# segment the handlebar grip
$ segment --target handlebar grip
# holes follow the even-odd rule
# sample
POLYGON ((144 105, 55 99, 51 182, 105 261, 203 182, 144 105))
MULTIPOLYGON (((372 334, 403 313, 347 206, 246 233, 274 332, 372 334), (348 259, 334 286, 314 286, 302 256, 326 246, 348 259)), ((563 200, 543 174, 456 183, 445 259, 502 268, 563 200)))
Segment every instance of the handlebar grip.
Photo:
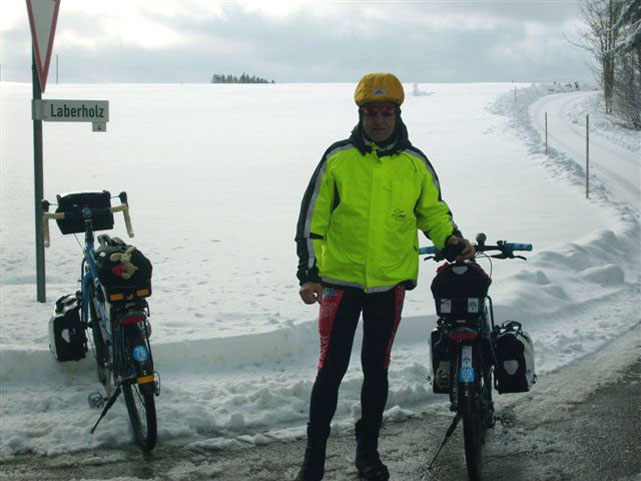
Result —
POLYGON ((50 241, 49 224, 49 220, 47 217, 43 216, 43 233, 44 247, 46 248, 50 247, 50 241))
POLYGON ((434 246, 424 247, 419 248, 419 255, 432 255, 436 256, 436 260, 447 260, 450 262, 454 261, 456 257, 460 255, 464 247, 463 243, 455 245, 450 245, 446 246, 443 250, 440 250, 434 246))
POLYGON ((128 204, 121 204, 120 206, 114 207, 110 209, 112 213, 119 212, 123 212, 126 227, 129 237, 133 238, 134 234, 129 213, 128 204))
POLYGON ((505 243, 505 247, 511 251, 532 251, 533 247, 533 245, 528 243, 505 243))
POLYGON ((438 253, 440 251, 434 246, 428 246, 424 247, 420 247, 419 250, 419 255, 433 255, 438 253))
POLYGON ((50 246, 49 219, 65 219, 65 213, 43 213, 42 219, 43 221, 43 234, 44 246, 48 248, 50 246))

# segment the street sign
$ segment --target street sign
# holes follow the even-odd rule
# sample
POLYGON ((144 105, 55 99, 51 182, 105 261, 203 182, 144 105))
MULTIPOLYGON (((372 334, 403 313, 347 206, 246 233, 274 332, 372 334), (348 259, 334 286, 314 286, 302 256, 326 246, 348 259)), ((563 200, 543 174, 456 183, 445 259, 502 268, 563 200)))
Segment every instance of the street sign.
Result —
POLYGON ((60 0, 26 0, 33 45, 41 91, 44 92, 47 79, 55 32, 59 8, 60 6, 60 0))
POLYGON ((35 120, 73 122, 92 122, 93 126, 93 131, 106 131, 106 124, 109 120, 109 102, 104 100, 61 100, 48 99, 44 100, 32 100, 32 118, 35 120))

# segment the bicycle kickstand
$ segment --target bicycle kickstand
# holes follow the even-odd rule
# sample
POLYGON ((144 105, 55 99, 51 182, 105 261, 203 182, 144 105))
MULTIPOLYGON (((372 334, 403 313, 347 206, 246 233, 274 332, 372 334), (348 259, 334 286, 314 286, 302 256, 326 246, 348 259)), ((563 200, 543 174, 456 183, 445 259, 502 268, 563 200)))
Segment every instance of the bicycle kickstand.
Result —
POLYGON ((118 386, 109 399, 106 404, 99 418, 89 433, 93 434, 98 425, 103 418, 119 396, 121 392, 121 388, 122 387, 118 386))
POLYGON ((442 449, 448 441, 451 436, 454 432, 461 418, 461 414, 457 413, 454 418, 446 433, 442 443, 436 453, 430 464, 429 464, 427 469, 430 470, 436 460, 442 449))

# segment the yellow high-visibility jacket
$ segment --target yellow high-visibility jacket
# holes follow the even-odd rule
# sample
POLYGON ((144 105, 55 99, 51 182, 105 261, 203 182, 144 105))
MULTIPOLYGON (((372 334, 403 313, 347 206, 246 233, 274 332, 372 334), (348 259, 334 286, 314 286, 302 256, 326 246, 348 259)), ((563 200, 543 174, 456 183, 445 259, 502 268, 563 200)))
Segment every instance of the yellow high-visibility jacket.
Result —
POLYGON ((364 139, 357 125, 349 139, 335 143, 326 151, 313 175, 303 198, 299 218, 296 238, 299 261, 297 276, 301 284, 309 281, 359 287, 368 292, 385 291, 400 283, 406 282, 413 288, 418 276, 418 229, 422 230, 441 250, 450 235, 460 235, 449 208, 442 199, 438 179, 427 157, 408 142, 406 129, 399 117, 398 133, 394 143, 382 148, 364 139))

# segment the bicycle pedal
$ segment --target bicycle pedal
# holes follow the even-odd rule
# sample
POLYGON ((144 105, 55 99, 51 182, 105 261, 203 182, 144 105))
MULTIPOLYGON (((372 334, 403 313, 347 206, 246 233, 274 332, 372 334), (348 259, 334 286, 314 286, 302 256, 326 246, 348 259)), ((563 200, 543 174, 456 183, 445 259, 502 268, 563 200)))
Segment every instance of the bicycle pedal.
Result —
POLYGON ((98 392, 94 392, 94 393, 89 394, 88 399, 89 406, 93 409, 99 409, 103 407, 105 403, 105 399, 103 395, 102 394, 98 392))
POLYGON ((494 417, 495 421, 498 421, 504 427, 510 427, 515 424, 517 416, 515 411, 513 407, 509 406, 503 408, 499 413, 495 413, 494 417))

